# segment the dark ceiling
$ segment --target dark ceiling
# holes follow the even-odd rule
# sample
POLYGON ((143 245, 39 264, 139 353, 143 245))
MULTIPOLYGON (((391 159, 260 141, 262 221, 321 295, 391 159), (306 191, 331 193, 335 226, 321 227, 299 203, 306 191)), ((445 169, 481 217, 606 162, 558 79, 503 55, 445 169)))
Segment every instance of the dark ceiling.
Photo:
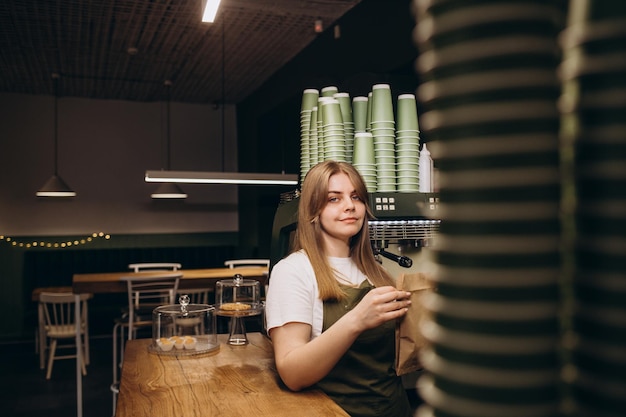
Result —
POLYGON ((46 95, 54 93, 53 73, 60 73, 59 94, 65 96, 138 101, 163 100, 164 81, 172 80, 171 97, 173 101, 198 103, 213 102, 240 103, 316 38, 315 21, 320 20, 325 30, 332 30, 332 24, 362 0, 222 0, 215 23, 202 23, 201 16, 204 0, 1 0, 0 8, 0 92, 46 95))

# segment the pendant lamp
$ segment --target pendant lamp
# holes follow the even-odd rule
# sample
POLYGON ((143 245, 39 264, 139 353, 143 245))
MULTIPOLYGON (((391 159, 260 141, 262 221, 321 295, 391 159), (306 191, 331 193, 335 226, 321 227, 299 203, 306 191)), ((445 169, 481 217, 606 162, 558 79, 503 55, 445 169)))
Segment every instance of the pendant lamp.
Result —
MULTIPOLYGON (((249 185, 253 186, 264 185, 298 185, 298 174, 293 174, 279 173, 245 173, 231 172, 199 171, 172 171, 168 169, 159 171, 153 170, 146 171, 145 176, 145 182, 158 182, 175 185, 179 183, 210 184, 243 185, 249 185)), ((221 72, 221 115, 222 121, 221 125, 222 155, 222 167, 224 164, 225 132, 225 102, 226 104, 225 92, 225 25, 222 19, 221 29, 222 35, 222 44, 221 51, 222 55, 221 72)), ((214 6, 216 11, 219 2, 214 6)), ((207 5, 212 1, 208 0, 207 5)))
MULTIPOLYGON (((151 196, 154 199, 178 199, 176 200, 186 199, 188 195, 180 189, 179 185, 172 183, 162 183, 151 196)), ((167 79, 164 83, 167 91, 166 110, 166 130, 165 134, 166 142, 166 166, 167 170, 170 170, 170 146, 171 148, 170 139, 170 103, 171 95, 170 97, 171 81, 167 79)))
POLYGON ((41 197, 72 197, 76 196, 76 192, 72 190, 58 174, 58 84, 60 76, 56 73, 52 73, 52 78, 54 81, 54 144, 54 173, 36 193, 36 196, 41 197))

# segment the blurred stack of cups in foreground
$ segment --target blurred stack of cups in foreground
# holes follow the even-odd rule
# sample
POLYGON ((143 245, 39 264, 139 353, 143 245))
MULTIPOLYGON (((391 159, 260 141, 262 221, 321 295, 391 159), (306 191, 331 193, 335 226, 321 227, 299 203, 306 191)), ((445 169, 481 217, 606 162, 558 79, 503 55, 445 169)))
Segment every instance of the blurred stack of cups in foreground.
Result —
POLYGON ((521 417, 558 416, 560 411, 560 322, 559 312, 560 236, 559 203, 560 198, 558 84, 556 73, 559 58, 556 38, 563 22, 557 2, 489 0, 478 1, 414 0, 416 23, 414 38, 420 50, 417 66, 422 83, 416 92, 424 109, 420 119, 421 130, 429 137, 428 147, 438 167, 440 201, 437 214, 441 224, 433 252, 437 268, 433 276, 436 291, 424 298, 427 317, 420 326, 429 345, 422 350, 422 363, 426 371, 417 384, 424 404, 416 414, 421 417, 521 417))
POLYGON ((571 343, 572 365, 568 373, 571 393, 579 415, 598 417, 625 415, 626 409, 626 57, 626 2, 605 2, 581 0, 570 2, 568 25, 560 38, 564 59, 559 73, 563 82, 563 94, 560 102, 563 110, 564 141, 570 146, 567 155, 574 155, 572 166, 573 197, 568 199, 574 232, 569 234, 573 255, 573 319, 571 343))

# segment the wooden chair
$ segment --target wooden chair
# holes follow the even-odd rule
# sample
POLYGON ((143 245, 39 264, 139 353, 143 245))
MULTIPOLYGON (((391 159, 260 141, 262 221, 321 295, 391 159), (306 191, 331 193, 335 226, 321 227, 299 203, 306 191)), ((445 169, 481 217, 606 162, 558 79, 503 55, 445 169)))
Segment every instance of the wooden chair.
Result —
POLYGON ((178 298, 182 295, 187 295, 189 298, 189 304, 209 304, 210 298, 209 300, 210 295, 213 291, 213 288, 206 288, 181 289, 178 289, 177 293, 177 297, 175 302, 178 302, 178 298))
MULTIPOLYGON (((72 292, 66 293, 50 293, 44 292, 39 295, 39 305, 43 318, 42 324, 43 328, 42 334, 49 342, 46 380, 51 378, 54 360, 76 358, 78 353, 75 342, 76 338, 75 306, 75 296, 72 292), (75 349, 75 353, 71 354, 59 355, 57 350, 71 348, 75 349)), ((83 375, 86 375, 86 363, 89 349, 88 332, 88 310, 87 301, 93 296, 90 294, 80 294, 80 310, 79 314, 81 319, 80 330, 82 341, 81 345, 83 350, 81 363, 83 375)))
MULTIPOLYGON (((40 293, 72 293, 72 286, 53 286, 51 287, 38 287, 32 290, 32 298, 38 305, 38 323, 35 330, 35 353, 39 355, 40 365, 40 369, 45 369, 46 363, 46 355, 48 347, 48 339, 45 335, 44 322, 44 312, 42 304, 40 302, 40 293)), ((89 358, 88 356, 85 358, 87 366, 89 363, 89 358)))
POLYGON ((148 277, 133 275, 122 277, 121 280, 127 282, 128 313, 125 318, 116 322, 113 329, 113 382, 110 387, 113 394, 113 410, 115 414, 116 403, 119 392, 119 368, 123 360, 125 343, 124 330, 126 330, 128 341, 136 338, 138 330, 152 328, 152 310, 160 305, 174 303, 178 288, 179 281, 182 276, 182 272, 170 271, 165 271, 158 275, 148 277))
POLYGON ((175 296, 177 293, 179 281, 182 277, 182 273, 178 272, 172 272, 149 277, 133 276, 122 277, 121 280, 127 282, 128 307, 129 311, 128 318, 128 340, 134 339, 139 328, 152 325, 152 310, 159 305, 175 303, 175 296))
POLYGON ((150 270, 165 271, 169 270, 174 271, 181 269, 182 265, 179 263, 133 263, 128 265, 128 268, 133 270, 133 272, 138 272, 144 270, 150 270))

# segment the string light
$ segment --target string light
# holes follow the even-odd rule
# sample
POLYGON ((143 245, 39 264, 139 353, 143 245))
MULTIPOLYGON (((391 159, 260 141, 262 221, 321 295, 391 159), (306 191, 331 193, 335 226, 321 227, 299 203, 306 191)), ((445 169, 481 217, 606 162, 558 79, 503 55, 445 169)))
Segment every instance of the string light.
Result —
POLYGON ((4 242, 12 247, 19 248, 24 248, 28 249, 33 248, 69 248, 89 244, 99 239, 110 240, 111 236, 102 232, 95 232, 90 235, 83 238, 69 240, 47 241, 40 240, 24 241, 7 236, 0 235, 0 242, 4 242))

